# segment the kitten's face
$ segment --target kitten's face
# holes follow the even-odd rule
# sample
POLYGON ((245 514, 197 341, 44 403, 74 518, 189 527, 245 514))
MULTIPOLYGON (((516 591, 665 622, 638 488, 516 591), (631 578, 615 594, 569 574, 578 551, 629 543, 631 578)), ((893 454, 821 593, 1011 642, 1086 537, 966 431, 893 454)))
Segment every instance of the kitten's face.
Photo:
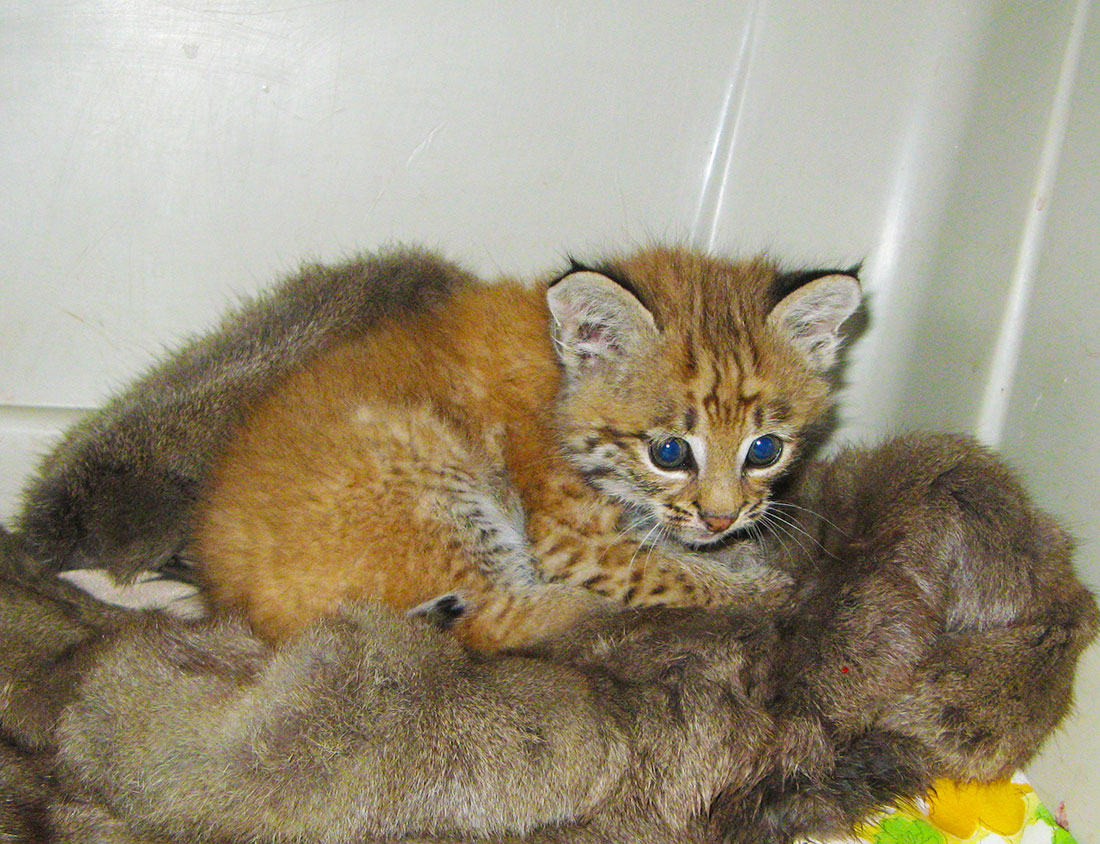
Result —
POLYGON ((668 537, 690 546, 714 545, 752 524, 766 510, 775 481, 793 464, 806 428, 819 420, 829 405, 829 388, 824 375, 833 359, 837 328, 859 303, 858 282, 850 275, 799 276, 797 288, 764 263, 730 264, 685 252, 649 252, 617 267, 574 271, 552 286, 548 294, 558 352, 566 374, 558 416, 563 450, 591 484, 627 506, 627 517, 652 540, 668 537))

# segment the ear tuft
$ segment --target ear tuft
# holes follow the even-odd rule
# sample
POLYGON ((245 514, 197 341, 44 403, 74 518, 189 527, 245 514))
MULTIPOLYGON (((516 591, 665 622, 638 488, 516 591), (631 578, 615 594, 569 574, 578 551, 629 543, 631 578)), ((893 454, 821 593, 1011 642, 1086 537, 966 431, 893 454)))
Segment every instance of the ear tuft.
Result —
POLYGON ((551 334, 559 357, 570 380, 612 367, 624 357, 638 351, 654 341, 658 334, 652 314, 632 293, 607 276, 589 269, 569 273, 547 290, 547 300, 552 319, 551 334))
POLYGON ((833 364, 840 345, 839 329, 858 307, 861 300, 861 289, 858 279, 849 274, 832 274, 814 279, 788 293, 773 309, 767 319, 768 323, 787 339, 804 355, 812 366, 822 372, 833 364))

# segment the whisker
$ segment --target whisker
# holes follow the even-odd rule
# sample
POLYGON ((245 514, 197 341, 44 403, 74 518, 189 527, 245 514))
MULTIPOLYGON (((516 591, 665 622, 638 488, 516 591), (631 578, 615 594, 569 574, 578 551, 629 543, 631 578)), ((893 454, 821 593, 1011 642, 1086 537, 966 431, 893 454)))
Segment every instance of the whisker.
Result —
POLYGON ((641 572, 641 576, 645 578, 647 570, 649 572, 649 564, 653 555, 653 551, 657 549, 657 544, 672 533, 672 529, 669 526, 658 523, 660 530, 657 531, 657 538, 649 548, 649 551, 646 556, 646 561, 642 563, 641 572))
POLYGON ((764 522, 775 531, 778 539, 778 532, 782 531, 783 535, 796 544, 807 557, 813 557, 807 548, 790 529, 787 523, 778 518, 775 514, 767 513, 759 521, 764 522))
POLYGON ((745 532, 748 536, 750 541, 757 546, 762 546, 764 543, 764 539, 761 533, 759 524, 755 521, 754 521, 745 526, 745 532))
POLYGON ((836 530, 843 536, 848 539, 852 538, 844 529, 818 512, 810 508, 787 501, 772 500, 768 506, 787 507, 796 509, 809 514, 819 519, 826 524, 836 530))
POLYGON ((767 513, 766 512, 747 526, 748 531, 755 541, 762 544, 770 537, 779 543, 780 547, 785 549, 785 545, 782 538, 771 524, 767 520, 767 513), (767 532, 767 537, 765 534, 765 529, 767 532))
POLYGON ((655 541, 651 544, 647 550, 647 554, 643 563, 642 573, 643 578, 647 572, 653 553, 656 548, 658 543, 662 541, 670 530, 666 525, 659 522, 657 524, 659 529, 655 541))
POLYGON ((831 552, 814 536, 795 521, 787 518, 779 513, 771 513, 772 516, 786 524, 795 531, 802 534, 824 552, 835 559, 839 559, 831 552))
POLYGON ((632 555, 627 567, 629 570, 633 570, 634 562, 638 554, 653 533, 662 527, 660 522, 656 522, 650 530, 640 542, 632 555))
POLYGON ((623 537, 646 524, 650 517, 642 515, 614 534, 596 561, 597 566, 602 562, 612 547, 616 546, 623 537))
MULTIPOLYGON (((802 534, 828 556, 835 560, 841 560, 837 556, 818 540, 796 523, 791 522, 785 519, 776 512, 770 515, 778 521, 788 526, 793 531, 802 534)), ((800 544, 809 559, 814 559, 812 555, 800 544)))

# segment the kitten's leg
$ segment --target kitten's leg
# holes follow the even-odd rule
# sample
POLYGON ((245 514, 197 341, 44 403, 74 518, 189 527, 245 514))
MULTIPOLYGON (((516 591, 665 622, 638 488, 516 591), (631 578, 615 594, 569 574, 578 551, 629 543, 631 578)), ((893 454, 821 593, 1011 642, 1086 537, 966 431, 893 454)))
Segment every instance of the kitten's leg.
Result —
MULTIPOLYGON (((481 573, 495 585, 501 588, 519 591, 544 583, 545 579, 526 534, 521 504, 501 472, 493 476, 448 466, 446 473, 450 483, 447 489, 447 498, 440 497, 460 531, 467 551, 481 573)), ((473 463, 479 462, 475 453, 473 463)))
POLYGON ((463 484, 453 482, 459 475, 452 472, 450 513, 457 525, 471 559, 488 582, 488 588, 479 594, 468 598, 460 592, 426 602, 434 613, 440 601, 453 611, 457 600, 462 602, 461 611, 454 613, 447 627, 468 644, 480 650, 493 651, 526 646, 558 634, 592 612, 612 604, 607 599, 581 587, 547 582, 526 535, 524 517, 518 497, 512 493, 504 479, 498 477, 490 484, 482 477, 463 475, 463 484))
MULTIPOLYGON (((475 435, 428 404, 408 405, 363 398, 331 409, 322 426, 313 419, 295 417, 294 446, 273 456, 265 438, 242 434, 224 457, 224 464, 201 509, 196 546, 202 560, 202 574, 213 605, 240 609, 263 637, 275 642, 291 637, 319 616, 334 612, 341 603, 366 598, 449 625, 512 593, 526 595, 544 585, 525 536, 522 517, 511 498, 493 437, 475 435), (324 430, 324 437, 310 433, 311 425, 324 430), (432 602, 447 594, 453 596, 441 604, 432 602)), ((478 625, 486 629, 512 620, 482 615, 478 625)))
POLYGON ((478 650, 490 652, 527 648, 571 630, 578 622, 594 613, 612 613, 622 610, 622 605, 583 589, 562 584, 545 583, 519 591, 502 589, 486 591, 469 611, 454 622, 450 629, 461 641, 478 650))
POLYGON ((488 585, 478 585, 476 594, 459 590, 465 610, 451 628, 464 642, 482 650, 501 650, 527 646, 561 633, 586 615, 602 609, 612 611, 623 606, 699 606, 729 604, 754 606, 763 611, 783 603, 791 583, 787 576, 745 553, 731 566, 728 555, 721 559, 694 554, 684 549, 678 557, 662 546, 644 546, 616 524, 617 510, 605 502, 594 503, 583 490, 573 501, 567 489, 559 491, 559 505, 552 513, 536 513, 526 524, 518 499, 503 477, 485 474, 483 466, 495 464, 494 442, 489 439, 474 448, 475 458, 464 465, 447 465, 436 498, 449 511, 469 556, 488 585), (528 539, 527 530, 542 531, 544 538, 533 546, 528 539))
POLYGON ((554 512, 534 512, 528 525, 539 566, 552 580, 582 588, 628 606, 674 607, 752 605, 765 612, 784 603, 791 586, 791 578, 752 551, 751 543, 720 553, 696 553, 685 548, 639 540, 635 531, 620 522, 618 509, 604 501, 594 502, 592 491, 570 478, 548 481, 546 494, 559 502, 554 512))

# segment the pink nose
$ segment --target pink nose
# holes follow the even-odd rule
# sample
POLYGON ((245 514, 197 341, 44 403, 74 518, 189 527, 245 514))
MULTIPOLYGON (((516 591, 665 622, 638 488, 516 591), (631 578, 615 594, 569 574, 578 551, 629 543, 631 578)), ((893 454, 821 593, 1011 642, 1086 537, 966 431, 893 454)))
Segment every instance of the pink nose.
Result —
POLYGON ((728 529, 735 522, 735 517, 726 515, 709 515, 701 514, 701 518, 708 529, 714 533, 720 533, 728 529))

